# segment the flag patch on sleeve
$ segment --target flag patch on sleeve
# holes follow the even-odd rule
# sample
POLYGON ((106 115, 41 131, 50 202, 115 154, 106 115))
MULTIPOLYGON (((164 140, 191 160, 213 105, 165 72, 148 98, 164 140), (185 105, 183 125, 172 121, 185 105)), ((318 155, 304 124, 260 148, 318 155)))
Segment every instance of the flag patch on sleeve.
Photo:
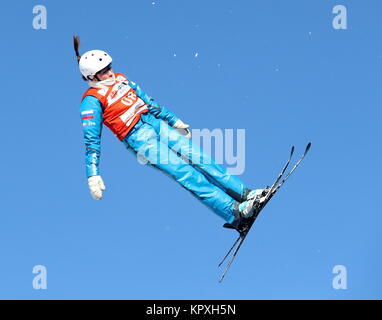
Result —
POLYGON ((84 120, 89 119, 93 119, 94 117, 94 111, 92 110, 88 110, 90 111, 85 111, 81 112, 81 119, 84 120))

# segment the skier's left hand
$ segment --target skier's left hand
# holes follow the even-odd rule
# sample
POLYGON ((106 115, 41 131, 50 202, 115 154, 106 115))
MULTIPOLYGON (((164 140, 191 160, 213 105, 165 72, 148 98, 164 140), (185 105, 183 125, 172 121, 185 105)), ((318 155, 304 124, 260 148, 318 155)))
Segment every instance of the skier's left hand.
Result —
POLYGON ((177 129, 178 133, 179 132, 187 138, 191 139, 191 132, 189 128, 189 125, 184 123, 181 119, 177 120, 173 126, 173 128, 177 129))

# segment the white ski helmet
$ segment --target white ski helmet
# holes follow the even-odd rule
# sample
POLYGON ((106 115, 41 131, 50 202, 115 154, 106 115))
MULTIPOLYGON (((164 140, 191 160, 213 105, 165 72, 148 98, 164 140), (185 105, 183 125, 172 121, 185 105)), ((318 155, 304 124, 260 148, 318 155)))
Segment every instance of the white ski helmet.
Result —
POLYGON ((105 52, 101 50, 92 50, 85 52, 81 57, 79 63, 79 67, 80 71, 85 78, 89 80, 89 76, 93 76, 98 72, 107 66, 112 62, 112 59, 110 55, 105 52))

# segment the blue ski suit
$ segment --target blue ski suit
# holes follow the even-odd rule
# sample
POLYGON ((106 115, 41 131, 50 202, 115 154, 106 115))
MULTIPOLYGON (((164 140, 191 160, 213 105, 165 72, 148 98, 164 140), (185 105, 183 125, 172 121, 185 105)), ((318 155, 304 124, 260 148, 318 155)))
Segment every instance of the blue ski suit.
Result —
MULTIPOLYGON (((157 168, 170 176, 227 222, 232 223, 237 215, 237 208, 239 203, 245 200, 246 195, 249 191, 241 180, 236 176, 228 174, 225 168, 218 164, 199 147, 172 127, 179 118, 164 107, 159 105, 136 84, 130 81, 129 85, 146 104, 148 108, 148 112, 141 115, 139 120, 128 134, 121 140, 127 148, 133 151, 140 161, 157 168)), ((86 149, 85 156, 87 177, 99 175, 99 164, 101 152, 101 138, 103 118, 103 108, 100 100, 93 96, 85 96, 80 106, 80 110, 86 149), (87 113, 92 113, 92 119, 87 119, 81 116, 87 113)))

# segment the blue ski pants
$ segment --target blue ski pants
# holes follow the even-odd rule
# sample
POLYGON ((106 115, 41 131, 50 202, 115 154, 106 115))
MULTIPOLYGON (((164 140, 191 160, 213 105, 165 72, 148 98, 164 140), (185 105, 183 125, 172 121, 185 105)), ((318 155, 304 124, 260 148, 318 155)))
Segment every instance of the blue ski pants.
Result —
POLYGON ((127 147, 132 149, 136 154, 140 162, 153 166, 166 173, 188 190, 201 201, 227 222, 232 223, 235 218, 234 212, 238 202, 244 201, 244 195, 248 190, 243 182, 236 176, 228 174, 225 168, 218 164, 198 146, 169 125, 164 121, 157 118, 149 113, 142 115, 140 120, 122 141, 127 147))

